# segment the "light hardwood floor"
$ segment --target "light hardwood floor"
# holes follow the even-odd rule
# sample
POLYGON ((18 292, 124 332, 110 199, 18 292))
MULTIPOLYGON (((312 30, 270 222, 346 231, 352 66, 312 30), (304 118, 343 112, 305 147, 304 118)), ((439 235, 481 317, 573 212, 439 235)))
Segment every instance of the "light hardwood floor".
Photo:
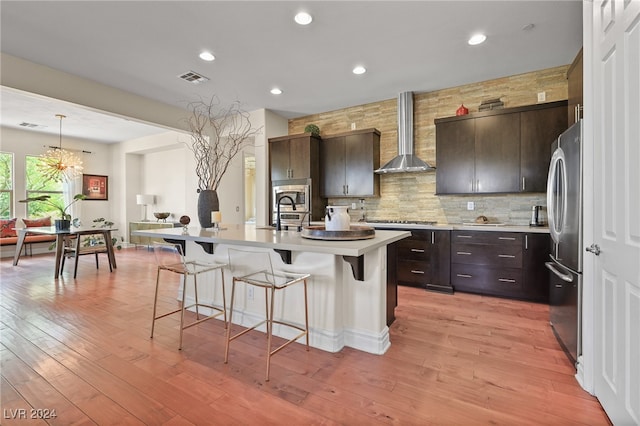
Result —
MULTIPOLYGON (((10 259, 1 259, 0 334, 2 425, 46 424, 41 418, 55 410, 56 417, 45 421, 51 424, 147 425, 284 424, 364 425, 379 424, 416 425, 605 425, 610 424, 597 400, 581 389, 573 376, 574 372, 548 326, 548 306, 465 294, 443 295, 401 286, 395 322, 390 328, 391 348, 382 357, 348 349, 333 354, 314 349, 307 353, 301 344, 292 345, 273 357, 270 382, 264 382, 265 338, 263 333, 253 332, 232 344, 229 364, 224 365, 224 328, 221 321, 209 321, 185 331, 184 349, 178 352, 178 317, 158 321, 154 339, 149 337, 155 270, 152 253, 142 248, 117 252, 117 269, 110 273, 104 255, 97 271, 93 257, 81 258, 76 281, 70 266, 58 281, 53 280, 53 255, 24 256, 15 268, 10 259)), ((162 308, 176 306, 177 283, 164 287, 160 296, 162 308)))

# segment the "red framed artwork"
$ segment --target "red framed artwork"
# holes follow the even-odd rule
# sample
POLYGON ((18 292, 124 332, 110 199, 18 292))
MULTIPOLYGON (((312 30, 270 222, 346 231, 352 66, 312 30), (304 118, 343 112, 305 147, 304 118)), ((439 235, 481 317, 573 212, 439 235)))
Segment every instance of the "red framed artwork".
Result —
POLYGON ((83 180, 82 193, 87 197, 86 200, 108 200, 108 176, 100 175, 95 175, 83 174, 83 180))

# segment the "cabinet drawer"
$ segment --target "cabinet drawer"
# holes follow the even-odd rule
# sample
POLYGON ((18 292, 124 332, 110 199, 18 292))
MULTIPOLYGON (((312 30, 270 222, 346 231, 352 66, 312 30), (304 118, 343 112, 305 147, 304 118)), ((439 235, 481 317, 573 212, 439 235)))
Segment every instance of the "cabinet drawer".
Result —
POLYGON ((522 291, 522 272, 520 269, 504 268, 495 268, 483 266, 454 264, 451 270, 451 281, 456 291, 464 291, 476 293, 491 294, 502 296, 517 297, 521 295, 522 291))
POLYGON ((511 268, 522 268, 522 246, 506 245, 470 244, 452 243, 451 260, 452 263, 461 264, 486 265, 491 266, 511 268))
POLYGON ((397 245, 399 259, 422 260, 427 260, 428 258, 429 242, 422 240, 406 239, 398 242, 398 247, 397 245))
POLYGON ((468 243, 491 244, 505 245, 522 246, 523 240, 523 234, 521 233, 487 231, 452 231, 452 243, 468 243))
POLYGON ((397 263, 397 273, 398 281, 404 283, 417 284, 421 287, 424 287, 429 279, 430 272, 428 263, 424 262, 408 260, 399 260, 397 263))

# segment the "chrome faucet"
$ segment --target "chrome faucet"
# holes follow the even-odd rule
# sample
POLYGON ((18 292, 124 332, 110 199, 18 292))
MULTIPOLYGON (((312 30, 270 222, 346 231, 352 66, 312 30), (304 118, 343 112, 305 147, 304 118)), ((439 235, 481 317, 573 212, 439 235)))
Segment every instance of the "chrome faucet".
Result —
POLYGON ((276 231, 280 231, 281 230, 281 226, 280 209, 281 201, 286 198, 290 200, 292 206, 294 211, 296 210, 296 206, 294 200, 289 196, 286 195, 279 198, 276 203, 277 207, 276 229, 276 231))

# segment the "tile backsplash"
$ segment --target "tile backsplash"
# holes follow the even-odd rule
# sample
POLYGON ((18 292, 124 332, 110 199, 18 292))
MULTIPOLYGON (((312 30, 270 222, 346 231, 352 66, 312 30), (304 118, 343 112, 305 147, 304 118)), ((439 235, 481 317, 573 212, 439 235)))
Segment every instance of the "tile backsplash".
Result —
MULTIPOLYGON (((546 206, 546 197, 544 193, 528 194, 465 195, 461 196, 435 194, 436 172, 380 175, 380 198, 366 198, 364 205, 367 218, 374 219, 414 220, 434 220, 440 223, 452 223, 472 222, 480 215, 487 216, 490 221, 516 225, 529 225, 532 205, 546 206), (475 202, 475 210, 466 210, 469 201, 475 202)), ((420 158, 437 167, 436 161, 435 119, 455 115, 455 111, 463 103, 472 112, 476 112, 483 100, 500 97, 506 108, 536 104, 538 92, 545 91, 548 102, 567 99, 567 65, 553 68, 430 92, 414 92, 414 120, 415 154, 420 158)), ((289 134, 302 133, 305 126, 312 123, 318 125, 321 131, 321 137, 348 131, 353 123, 357 129, 376 128, 381 132, 380 165, 384 164, 397 154, 397 99, 387 99, 376 102, 289 120, 289 134)), ((358 208, 350 213, 353 221, 360 217, 359 199, 330 199, 328 204, 349 205, 355 202, 358 208)))
POLYGON ((387 180, 385 176, 381 176, 381 192, 385 196, 378 198, 367 198, 362 205, 359 199, 330 199, 327 204, 351 206, 354 202, 357 208, 349 211, 353 222, 359 220, 362 214, 360 207, 364 205, 365 216, 369 219, 381 219, 415 221, 436 221, 441 224, 456 224, 475 221, 478 216, 484 215, 492 222, 503 223, 511 225, 528 225, 531 217, 532 206, 537 205, 546 206, 546 193, 514 194, 435 195, 435 173, 427 173, 417 173, 395 174, 393 180, 387 180), (467 202, 474 202, 475 210, 467 210, 467 202))

